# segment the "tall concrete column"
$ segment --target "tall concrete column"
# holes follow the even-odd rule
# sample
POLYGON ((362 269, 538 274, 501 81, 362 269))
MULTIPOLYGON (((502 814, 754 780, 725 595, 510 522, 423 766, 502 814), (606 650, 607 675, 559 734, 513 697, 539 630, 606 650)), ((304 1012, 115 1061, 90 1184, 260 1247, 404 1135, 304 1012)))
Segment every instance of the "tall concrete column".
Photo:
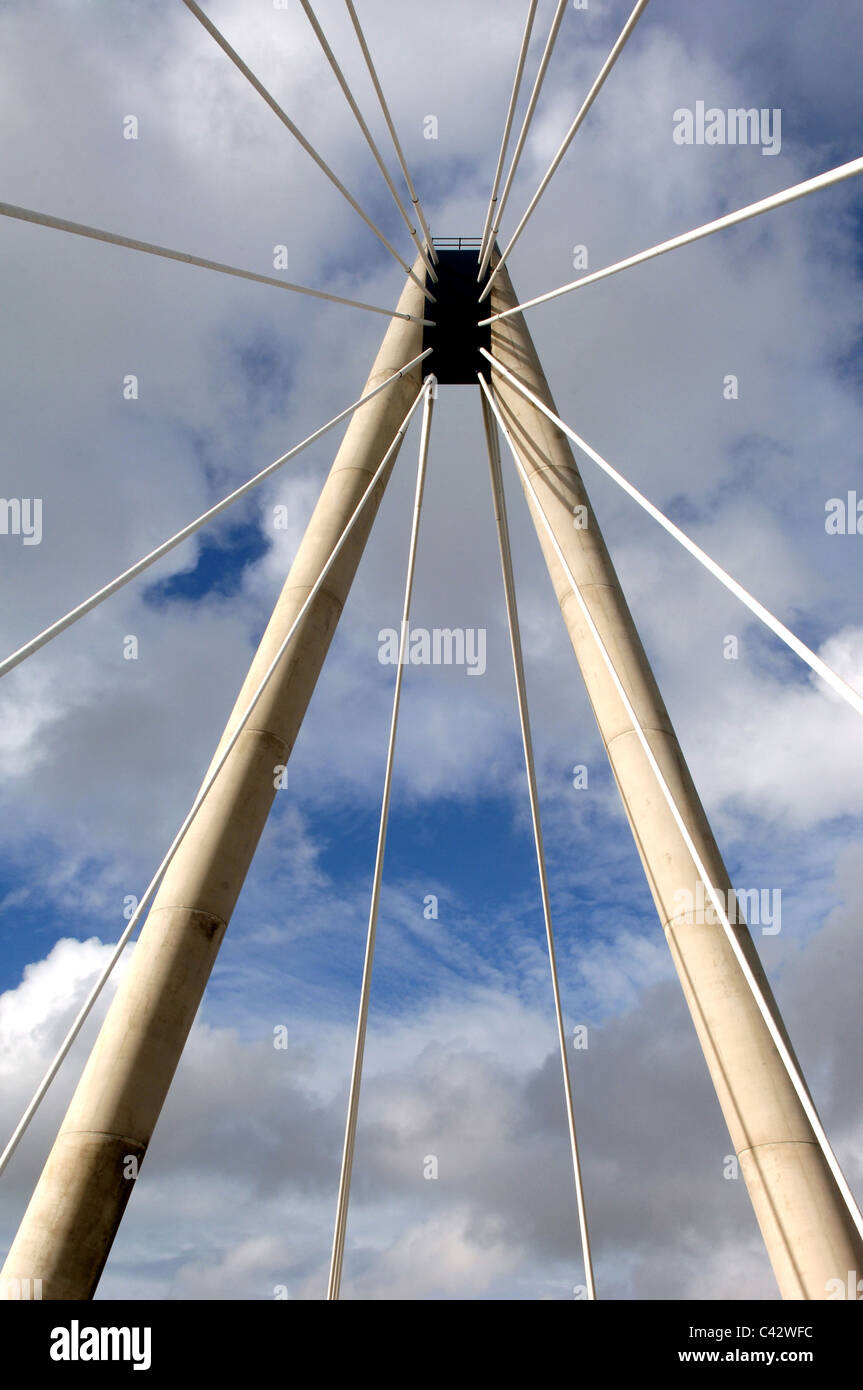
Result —
MULTIPOLYGON (((133 1187, 130 1159, 143 1159, 275 794, 275 768, 287 762, 348 593, 392 467, 391 462, 289 646, 165 876, 24 1217, 2 1271, 2 1279, 41 1279, 44 1299, 87 1299, 93 1295, 133 1187)), ((384 456, 421 385, 422 363, 354 413, 220 744, 228 740, 384 456)), ((422 326, 393 318, 368 380, 367 392, 421 352, 422 326)), ((424 305, 422 291, 409 280, 398 309, 421 317, 424 305)), ((425 273, 419 257, 413 271, 425 273)))
MULTIPOLYGON (((839 1278, 845 1288, 849 1270, 863 1271, 863 1245, 720 923, 702 911, 687 918, 678 889, 695 896, 698 875, 693 860, 664 799, 545 530, 528 495, 528 502, 557 597, 652 893, 782 1295, 787 1298, 825 1299, 830 1279, 839 1278)), ((731 884, 646 657, 565 436, 496 371, 492 383, 514 443, 704 865, 725 902, 731 884), (575 507, 587 507, 588 528, 574 526, 575 507)), ((558 415, 522 315, 492 325, 492 354, 558 415)), ((745 923, 734 929, 787 1042, 787 1036, 745 923)), ((508 273, 502 270, 492 291, 492 313, 518 304, 508 273)))

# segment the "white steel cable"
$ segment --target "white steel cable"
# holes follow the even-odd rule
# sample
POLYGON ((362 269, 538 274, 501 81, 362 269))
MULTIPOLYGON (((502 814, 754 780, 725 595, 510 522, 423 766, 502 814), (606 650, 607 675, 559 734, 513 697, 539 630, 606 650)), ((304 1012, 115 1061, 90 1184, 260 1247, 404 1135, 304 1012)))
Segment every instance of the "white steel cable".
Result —
POLYGON ((480 327, 496 322, 637 265, 717 232, 784 205, 818 190, 831 186, 863 172, 863 156, 770 196, 604 268, 581 277, 577 280, 480 321, 480 327))
POLYGON ((346 5, 382 111, 412 203, 416 210, 419 221, 426 239, 429 253, 436 263, 437 258, 428 224, 406 162, 402 147, 397 134, 370 51, 352 0, 346 0, 346 5))
POLYGON ((515 375, 489 355, 484 349, 479 349, 506 379, 611 478, 733 594, 843 699, 859 714, 863 716, 863 696, 845 681, 763 605, 732 577, 657 507, 652 503, 519 380, 515 375))
MULTIPOLYGON (((356 101, 353 93, 330 46, 309 0, 300 0, 304 10, 353 114, 360 128, 415 245, 421 256, 432 279, 437 279, 433 264, 417 233, 403 204, 378 147, 356 101)), ((434 296, 427 290, 427 297, 431 302, 435 302, 434 296)))
POLYGON ((431 375, 425 383, 422 428, 401 627, 399 654, 394 693, 377 845, 350 1088, 327 1297, 332 1302, 339 1299, 363 1064, 382 877, 401 689, 409 631, 410 610, 434 396, 435 378, 431 375))
POLYGON ((187 264, 311 297, 381 314, 389 318, 399 318, 434 326, 431 321, 307 287, 266 275, 234 267, 215 261, 71 221, 0 201, 0 216, 23 221, 187 264))
POLYGON ((482 404, 506 605, 531 814, 552 985, 555 1016, 560 1054, 582 1252, 588 1301, 597 1299, 586 1214, 586 1208, 575 1119, 574 1104, 559 984, 531 729, 506 504, 501 471, 499 444, 494 416, 488 401, 488 387, 480 374, 479 380, 483 393, 482 404))
POLYGON ((374 388, 296 446, 276 460, 104 586, 0 662, 0 678, 60 634, 206 524, 259 485, 291 459, 427 357, 433 349, 429 348, 396 373, 374 388))
POLYGON ((568 0, 559 0, 528 105, 489 236, 484 254, 481 260, 477 280, 481 281, 490 259, 496 238, 529 131, 548 67, 567 5, 568 0))
POLYGON ((594 82, 529 205, 487 282, 480 297, 480 303, 485 299, 498 272, 509 256, 558 167, 575 135, 579 129, 632 33, 649 0, 638 0, 617 40, 594 82))
POLYGON ((233 48, 221 32, 193 0, 181 0, 194 15, 295 138, 384 246, 420 288, 426 293, 426 288, 377 226, 285 112, 233 48))
POLYGON ((618 694, 645 756, 687 848, 758 1009, 770 1034, 794 1090, 809 1121, 816 1139, 858 1232, 863 1239, 863 1216, 838 1162, 798 1067, 786 1043, 727 916, 721 897, 714 886, 655 757, 629 697, 575 580, 570 567, 502 418, 497 401, 491 397, 492 408, 510 449, 523 484, 533 502, 537 515, 561 565, 588 629, 596 642, 600 655, 618 694))
POLYGON ((326 562, 239 721, 199 790, 190 810, 117 943, 107 965, 103 969, 0 1157, 0 1175, 6 1167, 110 975, 184 838, 197 813, 236 744, 295 633, 318 593, 399 444, 424 394, 422 389, 415 399, 326 562))
POLYGON ((510 137, 538 0, 530 0, 514 77, 490 198, 482 233, 478 259, 481 265, 485 253, 486 243, 496 205, 507 145, 510 137))

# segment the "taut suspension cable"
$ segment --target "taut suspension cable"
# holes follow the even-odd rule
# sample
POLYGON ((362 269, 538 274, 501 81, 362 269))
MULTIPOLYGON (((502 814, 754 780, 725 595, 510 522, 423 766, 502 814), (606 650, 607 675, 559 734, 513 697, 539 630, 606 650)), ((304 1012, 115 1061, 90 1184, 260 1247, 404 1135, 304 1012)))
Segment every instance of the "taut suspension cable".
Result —
POLYGON ((109 961, 103 969, 0 1157, 0 1174, 5 1169, 101 992, 203 803, 242 733, 301 622, 311 606, 404 435, 423 395, 421 390, 411 406, 393 440, 310 591, 239 721, 208 774, 176 836, 116 945, 109 961))
POLYGON ((412 203, 416 209, 418 218, 427 242, 428 251, 435 263, 437 259, 432 240, 431 233, 405 159, 404 153, 395 128, 371 54, 352 0, 346 0, 346 5, 378 99, 399 163, 412 203))
POLYGON ((649 0, 637 0, 635 7, 593 84, 522 218, 489 278, 480 296, 480 303, 486 298, 498 272, 509 256, 558 167, 575 135, 579 129, 632 33, 649 0))
MULTIPOLYGON (((360 110, 355 98, 311 5, 308 0, 300 0, 304 10, 353 114, 362 132, 413 241, 423 260, 432 279, 437 280, 433 264, 425 248, 422 244, 403 204, 378 147, 360 110)), ((426 290, 426 297, 434 303, 434 296, 426 290)))
POLYGON ((427 294, 427 289, 366 212, 285 112, 194 0, 181 0, 213 38, 316 164, 415 283, 427 294))
POLYGON ((801 1073, 732 927, 720 894, 716 890, 655 756, 631 701, 582 594, 501 415, 498 402, 491 398, 495 415, 510 449, 524 487, 533 503, 536 513, 560 563, 587 627, 596 643, 601 657, 664 799, 673 817, 752 996, 768 1030, 793 1088, 808 1119, 818 1144, 858 1233, 863 1239, 863 1216, 839 1164, 801 1073))
POLYGON ((481 281, 488 264, 530 128, 567 5, 568 0, 559 0, 532 91, 501 196, 487 240, 485 251, 481 260, 477 280, 481 281))
POLYGON ((52 215, 6 203, 0 201, 0 216, 28 222, 167 259, 192 265, 231 276, 271 286, 318 299, 369 311, 391 318, 400 318, 433 326, 432 321, 303 286, 274 277, 238 268, 222 263, 64 219, 52 215))
POLYGON ((606 267, 581 277, 577 280, 480 321, 482 326, 504 319, 632 267, 727 228, 789 203, 821 189, 831 186, 863 172, 863 156, 777 193, 606 267))
POLYGON ((530 805, 554 1002, 554 1008, 560 1054, 580 1234, 588 1300, 596 1300, 596 1294, 574 1110, 574 1104, 561 1002, 533 748, 505 496, 501 472, 499 445, 494 414, 491 408, 488 388, 482 376, 477 375, 483 393, 482 404, 505 596, 530 805))
POLYGON ((551 410, 512 373, 483 350, 479 349, 506 379, 570 439, 712 574, 859 714, 863 716, 863 696, 844 680, 676 525, 551 410))
POLYGON ((423 394, 423 413, 416 486, 400 634, 399 656, 394 691, 368 927, 340 1178, 327 1298, 334 1301, 339 1299, 357 1123, 381 887, 401 689, 409 634, 410 610, 435 387, 434 376, 427 378, 423 394))
POLYGON ((0 662, 0 678, 72 625, 158 560, 272 475, 286 463, 357 409, 389 386, 430 354, 433 349, 428 349, 344 410, 300 443, 220 501, 92 595, 0 662))
POLYGON ((497 199, 506 151, 511 132, 527 54, 538 0, 530 0, 508 108, 488 207, 482 233, 478 259, 482 263, 497 199))

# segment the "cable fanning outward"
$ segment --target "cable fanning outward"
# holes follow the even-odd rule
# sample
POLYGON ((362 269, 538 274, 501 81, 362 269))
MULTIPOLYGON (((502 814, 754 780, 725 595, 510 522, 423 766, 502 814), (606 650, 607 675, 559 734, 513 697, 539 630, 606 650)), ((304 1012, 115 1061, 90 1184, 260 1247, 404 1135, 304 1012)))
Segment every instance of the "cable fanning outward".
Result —
POLYGON ((5 1169, 113 970, 132 934, 142 917, 197 814, 238 741, 299 626, 320 591, 326 578, 398 447, 419 404, 426 392, 422 389, 415 399, 305 600, 236 726, 211 768, 175 838, 158 868, 114 949, 108 964, 104 967, 0 1157, 0 1174, 5 1169))
POLYGON ((428 356, 433 350, 429 348, 405 366, 344 410, 300 443, 220 501, 129 568, 0 662, 0 678, 72 625, 138 575, 237 501, 244 497, 294 457, 428 356))
POLYGON ((689 537, 552 411, 512 373, 483 349, 479 349, 507 380, 569 438, 631 497, 732 593, 738 598, 776 635, 859 714, 863 716, 863 696, 844 680, 689 537))
POLYGON ((437 260, 430 230, 411 176, 406 161, 373 60, 352 0, 346 0, 346 5, 383 114, 412 203, 415 208, 426 240, 429 253, 436 264, 437 260))
POLYGON ((752 996, 765 1024, 857 1231, 863 1239, 863 1217, 834 1153, 796 1062, 791 1053, 729 920, 722 898, 714 886, 655 756, 634 708, 571 569, 503 419, 497 399, 489 395, 492 408, 512 454, 519 476, 565 575, 588 630, 593 638, 649 766, 684 842, 752 996))
POLYGON ((552 178, 577 132, 584 120, 633 31, 649 0, 638 0, 628 20, 600 71, 541 182, 539 187, 489 278, 480 296, 480 303, 486 298, 501 267, 505 263, 552 178))
MULTIPOLYGON (((362 132, 413 241, 432 279, 436 279, 433 264, 414 227, 395 186, 377 145, 361 112, 351 89, 337 61, 309 0, 300 0, 304 10, 359 126, 362 132)), ((426 296, 431 302, 435 302, 432 293, 426 290, 426 296)))
POLYGON ((271 286, 310 297, 372 312, 391 318, 401 318, 426 324, 432 321, 300 285, 270 276, 234 267, 215 261, 53 216, 0 201, 0 216, 27 222, 163 258, 192 265, 231 276, 271 286))
POLYGON ((500 180, 502 174, 506 151, 511 133, 537 5, 537 0, 530 0, 508 108, 488 207, 482 233, 478 259, 482 263, 497 199, 500 180))
POLYGON ((410 611, 436 379, 431 375, 426 381, 423 392, 423 416, 400 636, 399 656, 394 691, 368 927, 340 1178, 327 1299, 334 1301, 339 1299, 361 1083, 386 839, 399 708, 409 629, 410 611))
POLYGON ((477 278, 478 282, 482 280, 489 262, 497 235, 533 118, 567 5, 568 0, 558 0, 557 6, 523 122, 491 229, 488 236, 484 253, 481 259, 477 278))
POLYGON ((316 164, 415 283, 428 295, 427 289, 377 226, 285 112, 194 0, 181 0, 213 38, 316 164))
POLYGON ((481 327, 509 317, 568 293, 577 290, 639 264, 789 203, 817 191, 863 173, 863 156, 770 196, 611 265, 586 275, 557 289, 480 320, 481 327))
POLYGON ((484 379, 478 374, 482 395, 483 413, 510 639, 537 863, 553 993, 555 1017, 560 1055, 587 1295, 589 1300, 595 1300, 596 1295, 574 1111, 574 1105, 561 1002, 535 766, 507 515, 495 418, 484 379))

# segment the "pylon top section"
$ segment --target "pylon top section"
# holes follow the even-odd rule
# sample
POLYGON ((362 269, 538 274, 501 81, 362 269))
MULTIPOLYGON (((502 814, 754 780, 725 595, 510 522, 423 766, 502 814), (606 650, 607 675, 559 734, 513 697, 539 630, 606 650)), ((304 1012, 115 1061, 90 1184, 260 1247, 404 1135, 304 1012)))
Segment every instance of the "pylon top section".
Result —
POLYGON ((478 281, 480 238, 435 238, 437 281, 432 286, 436 301, 433 307, 434 326, 425 326, 423 333, 423 349, 431 347, 434 351, 428 365, 441 385, 458 384, 476 385, 478 371, 488 380, 490 368, 480 349, 491 350, 491 325, 479 326, 479 319, 486 316, 486 309, 477 302, 487 280, 488 272, 478 281))

